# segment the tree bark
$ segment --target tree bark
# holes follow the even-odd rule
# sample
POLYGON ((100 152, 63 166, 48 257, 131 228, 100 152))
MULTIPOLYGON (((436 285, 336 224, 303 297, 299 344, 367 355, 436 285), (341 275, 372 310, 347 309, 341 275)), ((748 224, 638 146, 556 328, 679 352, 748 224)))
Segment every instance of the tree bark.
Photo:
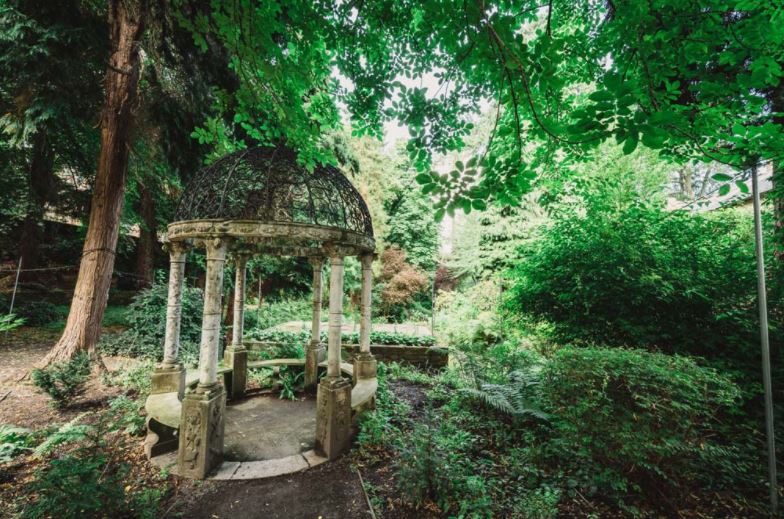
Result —
POLYGON ((139 183, 140 197, 140 206, 139 211, 141 219, 140 234, 137 244, 136 267, 136 284, 137 288, 142 289, 150 287, 153 282, 154 254, 157 241, 155 209, 155 201, 151 189, 150 191, 145 184, 139 183))
POLYGON ((138 2, 109 0, 108 15, 111 52, 105 76, 105 98, 101 119, 101 144, 88 224, 77 281, 66 326, 60 339, 41 362, 41 366, 61 361, 69 361, 77 352, 86 351, 101 366, 95 347, 100 335, 102 321, 107 302, 115 258, 115 251, 119 232, 131 136, 140 70, 139 48, 149 6, 145 0, 138 2))
POLYGON ((30 206, 23 224, 19 248, 19 252, 23 259, 24 269, 39 267, 41 265, 40 250, 43 220, 45 212, 45 204, 50 200, 53 183, 53 177, 54 153, 48 141, 46 132, 42 130, 37 133, 33 139, 29 173, 30 206))

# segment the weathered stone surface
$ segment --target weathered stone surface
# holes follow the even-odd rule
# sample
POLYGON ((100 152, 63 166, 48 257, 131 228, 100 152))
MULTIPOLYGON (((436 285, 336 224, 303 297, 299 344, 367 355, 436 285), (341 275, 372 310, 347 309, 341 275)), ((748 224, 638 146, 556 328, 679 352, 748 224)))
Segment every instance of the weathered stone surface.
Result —
POLYGON ((243 348, 239 349, 233 345, 227 348, 224 352, 224 364, 231 369, 231 376, 227 378, 230 382, 226 385, 229 399, 235 399, 241 398, 245 393, 247 377, 247 360, 248 352, 243 348))
POLYGON ((305 362, 305 375, 304 384, 306 388, 312 387, 318 382, 318 366, 324 359, 326 355, 326 350, 322 343, 315 344, 309 343, 306 349, 305 362))
MULTIPOLYGON (((447 367, 449 358, 448 349, 434 346, 432 347, 389 345, 374 345, 371 345, 371 352, 376 360, 382 362, 398 362, 407 363, 418 367, 436 369, 447 367)), ((346 358, 355 359, 360 353, 359 345, 344 345, 342 348, 346 358)))
POLYGON ((259 479, 297 472, 310 467, 301 454, 296 454, 287 457, 275 459, 246 462, 241 463, 236 472, 229 478, 233 480, 254 479, 259 479))
POLYGON ((156 367, 151 376, 151 394, 159 394, 172 392, 177 393, 179 399, 183 398, 185 383, 185 374, 186 370, 182 364, 169 365, 161 364, 156 367))
POLYGON ((353 374, 355 380, 360 380, 376 378, 377 374, 377 362, 371 353, 361 352, 354 357, 353 364, 354 369, 353 374))
POLYGON ((351 413, 351 383, 346 379, 339 377, 324 377, 318 385, 316 435, 315 449, 317 453, 333 460, 349 447, 350 441, 351 413))
POLYGON ((223 460, 224 424, 226 393, 221 385, 215 385, 209 388, 198 387, 196 391, 188 392, 182 402, 182 412, 178 458, 178 471, 181 476, 203 479, 214 469, 220 466, 223 460))
POLYGON ((152 417, 148 416, 146 421, 147 433, 144 443, 145 454, 148 459, 176 450, 178 446, 178 440, 176 435, 177 429, 163 424, 152 417))

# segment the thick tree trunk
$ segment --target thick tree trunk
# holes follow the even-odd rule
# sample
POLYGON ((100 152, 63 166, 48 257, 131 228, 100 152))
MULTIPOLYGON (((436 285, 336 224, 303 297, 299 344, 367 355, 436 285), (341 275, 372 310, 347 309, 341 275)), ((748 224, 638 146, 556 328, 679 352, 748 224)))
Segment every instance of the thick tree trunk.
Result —
POLYGON ((41 265, 40 249, 43 220, 45 212, 45 204, 50 200, 53 182, 53 171, 54 153, 48 142, 46 131, 40 131, 35 136, 32 143, 32 153, 29 171, 30 206, 23 224, 21 238, 18 251, 23 258, 24 269, 35 268, 41 265))
POLYGON ((66 327, 59 341, 41 362, 42 366, 71 359, 77 352, 86 351, 97 360, 95 346, 100 336, 101 324, 107 302, 114 262, 124 195, 124 190, 140 67, 139 46, 147 12, 147 2, 110 0, 109 7, 110 44, 112 50, 105 78, 105 99, 101 122, 101 145, 88 225, 79 272, 66 327))
POLYGON ((155 206, 155 201, 151 190, 141 183, 139 184, 140 196, 140 206, 139 211, 141 219, 140 234, 137 245, 136 268, 136 282, 137 288, 141 289, 150 287, 153 282, 154 254, 157 241, 156 229, 155 206))

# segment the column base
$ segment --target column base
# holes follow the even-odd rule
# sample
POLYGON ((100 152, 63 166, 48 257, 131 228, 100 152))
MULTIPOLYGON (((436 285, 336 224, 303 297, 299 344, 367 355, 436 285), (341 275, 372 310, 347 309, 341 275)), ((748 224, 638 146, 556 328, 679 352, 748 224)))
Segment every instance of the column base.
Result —
POLYGON ((350 442, 351 414, 351 384, 348 380, 341 377, 323 377, 318 386, 317 401, 317 422, 316 427, 315 450, 320 454, 332 460, 348 449, 350 442))
POLYGON ((179 400, 182 400, 184 395, 186 370, 182 364, 168 364, 162 363, 157 365, 152 374, 151 379, 151 390, 150 394, 157 394, 173 392, 177 392, 179 400))
POLYGON ((180 476, 198 479, 204 479, 211 471, 220 466, 223 460, 224 422, 226 395, 225 391, 220 383, 209 387, 198 387, 193 391, 186 394, 182 402, 178 458, 178 470, 180 476))
POLYGON ((324 360, 326 355, 326 351, 324 347, 321 343, 309 343, 306 348, 305 361, 304 385, 306 388, 313 387, 318 381, 318 364, 324 360))
POLYGON ((377 376, 377 361, 371 353, 360 352, 360 353, 356 355, 353 361, 353 375, 355 380, 362 380, 376 378, 377 376))
POLYGON ((232 368, 230 382, 225 386, 228 393, 228 397, 233 400, 244 396, 246 388, 247 376, 247 351, 244 347, 235 349, 233 346, 229 346, 224 353, 224 364, 232 368))

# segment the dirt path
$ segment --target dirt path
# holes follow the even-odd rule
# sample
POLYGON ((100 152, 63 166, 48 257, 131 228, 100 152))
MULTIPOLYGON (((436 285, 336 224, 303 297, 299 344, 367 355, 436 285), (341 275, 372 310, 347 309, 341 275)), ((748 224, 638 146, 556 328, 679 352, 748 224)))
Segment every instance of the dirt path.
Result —
POLYGON ((351 469, 348 459, 344 457, 336 462, 328 463, 300 473, 262 480, 209 482, 185 492, 181 500, 166 517, 178 516, 196 519, 249 519, 253 518, 278 519, 368 519, 372 517, 356 473, 351 469))
MULTIPOLYGON (((85 392, 90 398, 81 397, 77 399, 74 404, 63 410, 55 410, 50 404, 50 399, 33 385, 29 377, 23 378, 47 352, 60 336, 60 332, 42 329, 23 327, 7 334, 0 334, 0 424, 11 424, 22 427, 33 429, 66 422, 87 410, 103 406, 108 399, 122 392, 119 388, 108 387, 96 381, 89 382, 85 392)), ((116 357, 104 357, 104 362, 110 370, 116 369, 123 360, 116 357)))

